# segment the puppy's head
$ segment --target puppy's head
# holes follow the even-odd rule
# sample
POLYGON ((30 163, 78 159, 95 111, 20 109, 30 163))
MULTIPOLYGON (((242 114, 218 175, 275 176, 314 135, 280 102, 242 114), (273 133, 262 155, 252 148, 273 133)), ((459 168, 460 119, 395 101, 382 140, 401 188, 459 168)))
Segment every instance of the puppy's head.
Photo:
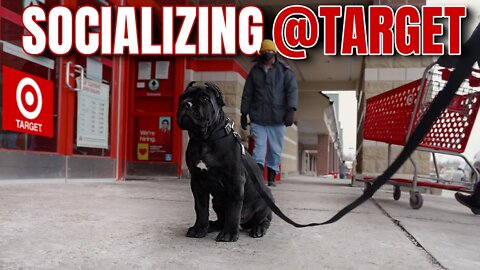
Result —
POLYGON ((223 114, 223 109, 221 108, 225 105, 222 93, 216 85, 212 83, 206 83, 203 85, 196 85, 195 82, 191 82, 187 87, 184 93, 180 97, 179 102, 179 106, 177 114, 177 123, 182 130, 186 130, 205 139, 209 136, 209 132, 220 119, 223 114))

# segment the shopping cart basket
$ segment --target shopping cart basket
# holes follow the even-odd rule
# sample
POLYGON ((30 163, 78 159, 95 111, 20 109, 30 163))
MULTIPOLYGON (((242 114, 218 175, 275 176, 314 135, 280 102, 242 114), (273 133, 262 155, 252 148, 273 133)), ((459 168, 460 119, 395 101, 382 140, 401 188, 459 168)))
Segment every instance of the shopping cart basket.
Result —
MULTIPOLYGON (((414 209, 422 208, 423 200, 421 193, 417 190, 418 186, 428 187, 472 193, 476 182, 480 179, 479 173, 462 153, 464 152, 477 115, 480 104, 480 70, 474 69, 471 74, 462 84, 447 109, 443 112, 417 149, 417 151, 428 152, 432 154, 435 171, 435 177, 424 177, 419 181, 418 169, 414 160, 410 158, 414 171, 412 179, 393 178, 388 182, 394 186, 393 198, 399 201, 401 194, 400 186, 410 186, 410 206, 414 209), (438 168, 436 154, 442 154, 456 156, 462 158, 473 172, 474 176, 462 181, 454 182, 441 179, 438 168)), ((366 105, 364 132, 364 139, 388 143, 388 166, 391 162, 391 145, 397 145, 404 146, 408 139, 433 100, 446 84, 452 69, 440 66, 436 63, 432 63, 425 70, 422 78, 368 99, 366 105)), ((371 176, 359 175, 356 180, 364 181, 369 186, 375 178, 371 176)))

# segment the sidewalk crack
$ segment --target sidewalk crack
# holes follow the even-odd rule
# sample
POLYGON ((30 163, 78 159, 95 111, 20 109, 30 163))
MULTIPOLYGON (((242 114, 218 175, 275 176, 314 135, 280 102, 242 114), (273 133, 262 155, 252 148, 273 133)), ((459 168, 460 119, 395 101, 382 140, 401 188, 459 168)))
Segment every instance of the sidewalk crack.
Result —
POLYGON ((375 206, 377 206, 383 214, 391 220, 393 224, 395 224, 405 235, 413 244, 416 247, 426 256, 429 261, 435 268, 435 269, 444 270, 449 270, 439 262, 417 239, 401 224, 400 220, 398 220, 392 217, 376 200, 372 198, 371 200, 375 206))

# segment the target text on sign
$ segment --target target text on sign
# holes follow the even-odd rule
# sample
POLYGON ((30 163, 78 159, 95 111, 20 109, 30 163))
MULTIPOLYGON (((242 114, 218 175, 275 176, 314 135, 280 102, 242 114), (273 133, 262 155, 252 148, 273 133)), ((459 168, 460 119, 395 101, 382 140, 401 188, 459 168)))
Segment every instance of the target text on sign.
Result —
POLYGON ((42 124, 25 121, 17 119, 16 120, 17 124, 17 128, 20 130, 26 130, 31 131, 37 133, 42 133, 42 124))
POLYGON ((448 54, 457 55, 461 54, 461 31, 462 19, 466 18, 467 11, 465 6, 424 6, 420 9, 409 5, 402 6, 395 10, 388 6, 370 6, 367 11, 364 6, 350 5, 343 7, 339 5, 319 5, 316 13, 308 7, 297 5, 292 5, 281 10, 275 19, 273 27, 273 38, 279 53, 289 59, 304 59, 308 56, 305 49, 313 47, 319 42, 320 25, 318 18, 324 19, 323 39, 325 55, 332 55, 393 55, 397 53, 404 55, 443 55, 448 47, 448 54), (440 43, 435 39, 445 35, 449 38, 447 44, 440 43), (342 38, 337 37, 339 27, 343 27, 342 38), (343 17, 343 26, 338 26, 337 20, 343 17), (448 34, 444 29, 444 25, 440 22, 445 22, 448 26, 448 34), (337 46, 337 40, 341 40, 341 45, 337 46), (336 49, 340 47, 340 53, 336 49))

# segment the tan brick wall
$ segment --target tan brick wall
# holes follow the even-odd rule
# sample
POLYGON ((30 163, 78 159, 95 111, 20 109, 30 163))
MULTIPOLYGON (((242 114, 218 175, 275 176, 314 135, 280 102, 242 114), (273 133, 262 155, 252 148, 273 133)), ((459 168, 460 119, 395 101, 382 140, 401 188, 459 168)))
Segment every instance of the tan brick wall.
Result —
POLYGON ((365 95, 366 99, 377 95, 387 91, 393 88, 393 82, 391 81, 387 82, 376 81, 372 82, 365 82, 365 95))
POLYGON ((385 68, 413 68, 417 67, 419 68, 423 68, 429 65, 433 60, 433 56, 409 56, 407 57, 399 55, 394 56, 370 56, 366 58, 366 67, 385 68))
MULTIPOLYGON (((366 141, 365 144, 363 154, 363 172, 366 174, 375 174, 380 173, 386 170, 388 163, 388 148, 387 144, 381 143, 375 143, 366 141), (371 146, 370 143, 376 144, 371 146)), ((419 152, 415 152, 412 156, 418 167, 419 173, 424 174, 428 174, 430 167, 430 157, 427 153, 419 152)), ((400 174, 410 174, 414 172, 413 166, 410 161, 407 161, 400 169, 397 173, 400 174)), ((391 163, 396 158, 401 151, 402 147, 398 146, 392 146, 391 159, 391 163)))
POLYGON ((298 172, 298 131, 296 127, 288 127, 285 133, 285 137, 290 139, 284 140, 284 147, 283 156, 281 161, 282 167, 282 173, 287 173, 298 172))

